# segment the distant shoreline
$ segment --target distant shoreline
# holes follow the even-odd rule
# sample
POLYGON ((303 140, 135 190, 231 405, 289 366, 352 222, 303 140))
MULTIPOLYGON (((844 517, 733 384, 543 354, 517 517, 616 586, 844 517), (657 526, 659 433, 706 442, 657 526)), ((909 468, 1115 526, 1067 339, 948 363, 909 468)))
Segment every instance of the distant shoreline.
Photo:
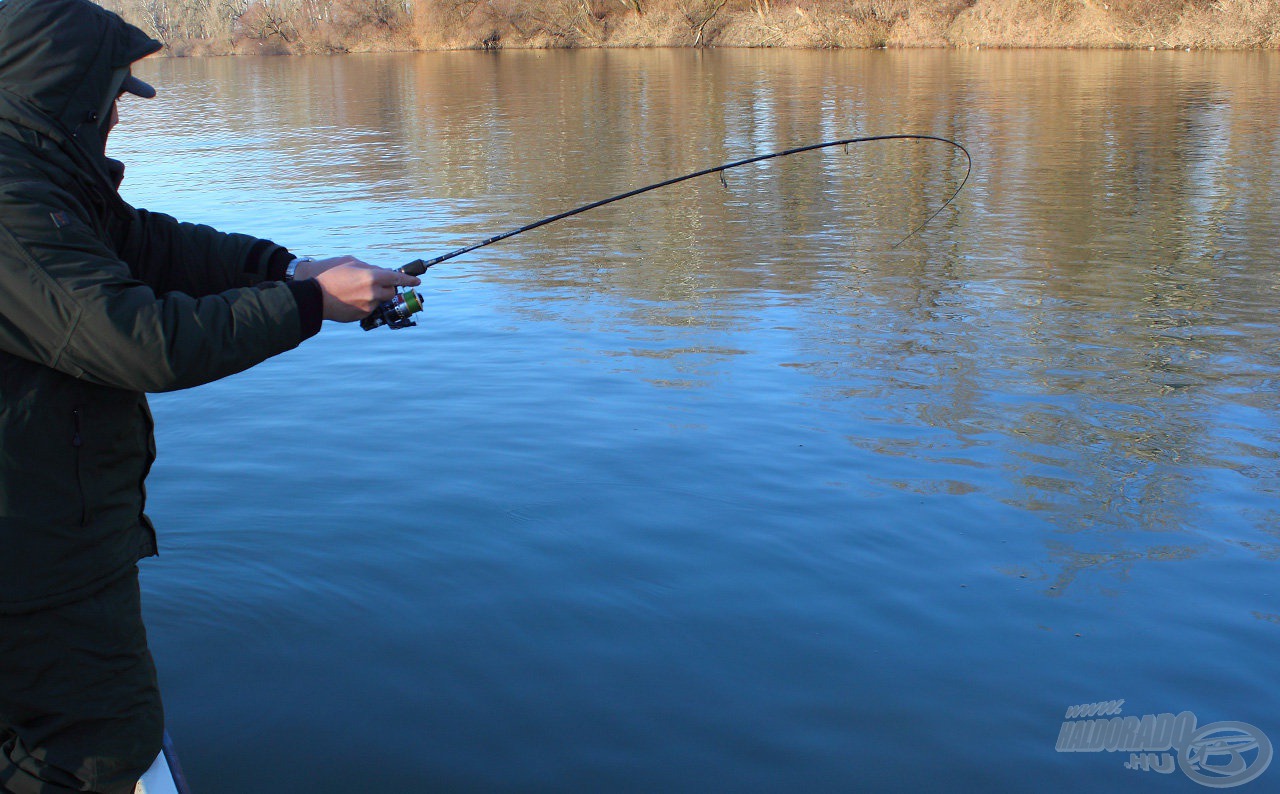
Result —
POLYGON ((556 0, 547 3, 530 0, 283 0, 222 4, 157 0, 97 0, 166 43, 166 55, 271 55, 401 51, 712 47, 814 49, 928 48, 1214 50, 1263 51, 1280 49, 1280 3, 1245 0, 933 0, 806 0, 783 3, 760 0, 556 0))

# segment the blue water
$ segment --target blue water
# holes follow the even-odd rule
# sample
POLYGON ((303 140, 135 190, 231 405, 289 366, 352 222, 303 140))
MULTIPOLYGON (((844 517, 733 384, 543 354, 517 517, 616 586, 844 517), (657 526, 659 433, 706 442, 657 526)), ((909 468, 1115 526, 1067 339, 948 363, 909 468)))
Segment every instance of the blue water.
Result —
MULTIPOLYGON (((388 267, 447 250, 616 192, 736 158, 849 135, 918 132, 954 136, 973 151, 976 171, 959 199, 921 233, 893 247, 960 184, 964 160, 940 145, 886 144, 806 155, 637 198, 455 259, 428 274, 418 328, 369 332, 333 324, 297 350, 220 383, 153 398, 160 452, 148 489, 163 553, 143 566, 144 601, 172 733, 197 794, 274 792, 581 791, 1197 791, 1188 775, 1126 770, 1127 753, 1055 750, 1068 706, 1124 698, 1123 715, 1193 712, 1201 723, 1241 720, 1280 742, 1280 697, 1271 679, 1280 650, 1278 459, 1280 156, 1275 54, 643 51, 155 60, 139 71, 162 95, 125 103, 112 151, 131 166, 123 191, 136 205, 276 240, 308 255, 351 253, 388 267)), ((1273 790, 1276 768, 1243 789, 1273 790)))

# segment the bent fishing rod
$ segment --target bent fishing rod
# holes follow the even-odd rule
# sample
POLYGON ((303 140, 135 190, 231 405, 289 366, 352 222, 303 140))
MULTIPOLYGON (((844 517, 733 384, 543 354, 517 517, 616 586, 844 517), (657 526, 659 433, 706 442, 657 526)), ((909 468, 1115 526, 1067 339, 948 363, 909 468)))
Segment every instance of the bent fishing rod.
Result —
MULTIPOLYGON (((723 184, 725 171, 750 164, 836 146, 844 146, 847 150, 850 145, 879 141, 898 140, 933 141, 951 145, 965 156, 967 165, 965 175, 960 184, 947 200, 892 248, 896 248, 917 234, 953 202, 967 182, 972 170, 972 158, 966 148, 956 141, 943 137, 921 134, 891 134, 843 139, 808 145, 752 157, 697 171, 632 190, 604 199, 592 202, 457 249, 431 259, 419 259, 402 266, 398 271, 414 276, 420 276, 433 266, 462 255, 552 223, 625 199, 707 175, 719 173, 723 184)), ((370 330, 385 325, 395 330, 417 325, 410 317, 423 309, 422 296, 410 289, 397 294, 395 298, 382 304, 361 322, 361 327, 370 330)))

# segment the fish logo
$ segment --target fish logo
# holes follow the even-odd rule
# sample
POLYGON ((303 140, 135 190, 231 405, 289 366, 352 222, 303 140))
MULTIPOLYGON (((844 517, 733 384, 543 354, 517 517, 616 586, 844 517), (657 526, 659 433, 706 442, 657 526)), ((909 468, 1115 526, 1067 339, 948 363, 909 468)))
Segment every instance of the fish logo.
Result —
POLYGON ((1194 781, 1208 787, 1223 788, 1235 787, 1254 780, 1268 768, 1272 758, 1273 748, 1268 738, 1252 724, 1235 721, 1223 721, 1205 725, 1196 731, 1179 753, 1178 762, 1183 772, 1194 781))

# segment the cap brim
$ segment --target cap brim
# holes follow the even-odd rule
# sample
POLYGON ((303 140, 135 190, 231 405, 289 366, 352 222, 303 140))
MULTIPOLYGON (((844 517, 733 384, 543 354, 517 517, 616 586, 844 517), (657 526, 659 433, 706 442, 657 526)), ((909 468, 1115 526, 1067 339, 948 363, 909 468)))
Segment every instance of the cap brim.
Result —
POLYGON ((136 95, 137 96, 150 99, 155 97, 157 92, 152 86, 130 74, 125 79, 121 86, 121 91, 136 95))

